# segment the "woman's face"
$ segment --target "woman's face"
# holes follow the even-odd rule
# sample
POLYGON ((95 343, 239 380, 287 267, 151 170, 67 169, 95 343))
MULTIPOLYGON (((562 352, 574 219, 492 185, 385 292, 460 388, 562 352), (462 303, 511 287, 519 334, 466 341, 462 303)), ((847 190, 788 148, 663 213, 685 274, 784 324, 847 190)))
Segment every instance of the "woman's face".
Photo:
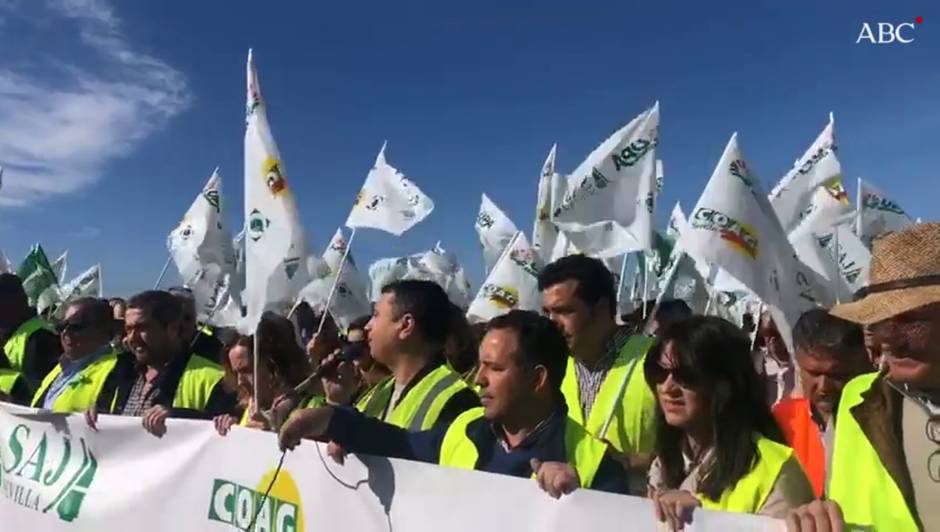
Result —
MULTIPOLYGON (((235 376, 239 391, 249 397, 253 397, 254 390, 253 359, 250 350, 246 347, 237 345, 230 350, 228 354, 230 365, 235 376)), ((259 368, 259 376, 261 385, 259 389, 259 399, 262 404, 266 404, 271 399, 272 387, 272 376, 263 363, 259 368)))
POLYGON ((690 385, 691 378, 683 374, 678 365, 678 360, 672 341, 663 348, 658 364, 661 369, 661 374, 656 383, 657 399, 662 410, 666 421, 669 425, 683 430, 687 430, 708 423, 708 403, 706 395, 694 390, 690 385))

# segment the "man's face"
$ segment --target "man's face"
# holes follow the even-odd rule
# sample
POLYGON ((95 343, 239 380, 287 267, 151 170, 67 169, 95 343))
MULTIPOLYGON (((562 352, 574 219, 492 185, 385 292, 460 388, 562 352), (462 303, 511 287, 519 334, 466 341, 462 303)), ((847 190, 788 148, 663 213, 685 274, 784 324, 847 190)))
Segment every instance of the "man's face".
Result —
POLYGON ((125 344, 141 364, 150 365, 166 363, 180 348, 179 330, 179 323, 172 323, 165 326, 150 316, 143 310, 135 308, 128 308, 125 317, 125 344))
POLYGON ((486 333, 480 345, 479 354, 480 365, 476 378, 476 383, 481 386, 480 396, 485 418, 490 421, 499 421, 511 416, 514 411, 525 407, 530 402, 518 400, 532 395, 534 391, 534 382, 532 371, 520 366, 516 361, 515 354, 518 348, 517 334, 510 329, 495 329, 486 333))
POLYGON ((110 331, 102 329, 108 326, 96 323, 90 318, 86 308, 76 305, 69 306, 60 325, 61 332, 60 339, 64 355, 72 360, 81 358, 93 352, 110 339, 110 331))
POLYGON ((395 297, 393 293, 384 293, 374 308, 373 316, 366 327, 370 351, 375 360, 391 368, 394 367, 394 362, 404 339, 403 324, 406 316, 399 316, 394 303, 395 297))
POLYGON ((800 369, 800 375, 804 397, 808 399, 819 414, 828 420, 835 411, 843 388, 847 382, 856 376, 870 369, 867 365, 867 357, 860 353, 853 355, 839 354, 819 349, 811 349, 797 348, 796 353, 796 359, 800 369))
POLYGON ((548 287, 542 293, 543 311, 561 330, 572 353, 579 353, 579 347, 585 346, 592 333, 594 319, 597 312, 596 307, 593 309, 576 295, 578 280, 568 280, 548 287))
POLYGON ((885 361, 888 376, 895 382, 931 390, 940 390, 940 304, 934 304, 904 313, 874 325, 873 332, 885 361))

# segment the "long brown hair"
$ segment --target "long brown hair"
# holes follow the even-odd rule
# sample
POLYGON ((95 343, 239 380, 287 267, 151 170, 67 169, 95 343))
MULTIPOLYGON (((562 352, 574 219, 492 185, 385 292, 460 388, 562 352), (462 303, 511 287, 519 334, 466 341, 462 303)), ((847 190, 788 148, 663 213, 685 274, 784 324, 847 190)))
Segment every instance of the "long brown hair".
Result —
MULTIPOLYGON (((265 312, 262 316, 259 326, 260 333, 259 340, 260 361, 274 377, 286 386, 294 387, 307 377, 311 372, 308 360, 302 348, 297 344, 292 323, 285 318, 271 312, 265 312)), ((225 373, 224 385, 230 390, 237 392, 237 381, 228 354, 236 347, 243 347, 254 357, 254 336, 238 334, 229 339, 224 345, 222 363, 225 373)), ((239 397, 244 403, 248 397, 239 397)))

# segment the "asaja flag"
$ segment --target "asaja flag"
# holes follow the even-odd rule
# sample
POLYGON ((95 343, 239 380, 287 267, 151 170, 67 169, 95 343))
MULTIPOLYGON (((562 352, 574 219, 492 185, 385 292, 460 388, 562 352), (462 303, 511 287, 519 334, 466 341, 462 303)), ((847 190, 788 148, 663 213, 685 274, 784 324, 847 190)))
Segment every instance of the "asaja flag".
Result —
POLYGON ((537 194, 536 213, 532 234, 532 247, 544 259, 551 257, 558 234, 558 229, 551 220, 552 200, 555 190, 560 188, 563 194, 565 182, 556 172, 556 159, 557 145, 553 145, 543 165, 540 175, 537 194))
POLYGON ((900 230, 914 223, 913 219, 902 209, 898 203, 888 198, 884 192, 870 183, 858 178, 858 202, 856 226, 856 233, 866 244, 870 245, 872 239, 885 232, 900 230))
POLYGON ((513 310, 538 310, 541 306, 541 298, 537 283, 539 268, 536 255, 522 232, 518 232, 504 251, 493 270, 489 274, 468 309, 467 316, 472 323, 484 322, 513 310))
POLYGON ((177 226, 168 237, 167 246, 185 286, 191 289, 196 303, 198 318, 203 321, 211 321, 223 298, 228 297, 238 299, 241 290, 236 280, 237 261, 231 233, 227 227, 222 196, 222 180, 216 168, 177 226))
POLYGON ((656 164, 656 149, 658 142, 659 102, 638 116, 607 139, 590 154, 568 178, 566 191, 562 197, 554 198, 552 220, 562 229, 568 232, 572 242, 585 253, 602 258, 651 247, 655 198, 656 164))
POLYGON ((346 226, 353 228, 365 227, 381 230, 399 236, 428 216, 434 208, 434 203, 412 182, 386 161, 385 152, 387 146, 383 145, 371 169, 347 219, 346 226))
POLYGON ((245 140, 245 213, 246 227, 245 250, 245 287, 244 296, 247 314, 242 331, 253 331, 263 311, 269 308, 288 307, 300 289, 307 284, 309 277, 305 262, 308 255, 306 235, 302 226, 284 165, 270 130, 251 51, 249 51, 247 66, 247 110, 245 140))
POLYGON ((736 134, 731 137, 717 166, 689 218, 689 224, 679 241, 678 247, 695 257, 722 269, 738 280, 762 299, 770 311, 788 346, 792 347, 790 332, 800 313, 819 304, 815 274, 799 262, 782 226, 756 176, 752 173, 739 147, 736 134))
POLYGON ((36 244, 30 250, 18 269, 17 274, 22 281, 23 287, 30 304, 42 310, 58 303, 58 285, 56 276, 45 252, 40 244, 36 244))
POLYGON ((814 142, 796 162, 793 167, 780 181, 770 193, 770 201, 786 233, 791 233, 801 222, 818 188, 829 183, 830 187, 837 182, 841 185, 842 172, 840 163, 836 155, 837 148, 834 135, 834 118, 830 113, 829 121, 814 142))
POLYGON ((475 226, 482 247, 486 272, 492 269, 502 252, 518 230, 515 225, 509 218, 486 194, 482 194, 481 203, 475 226))

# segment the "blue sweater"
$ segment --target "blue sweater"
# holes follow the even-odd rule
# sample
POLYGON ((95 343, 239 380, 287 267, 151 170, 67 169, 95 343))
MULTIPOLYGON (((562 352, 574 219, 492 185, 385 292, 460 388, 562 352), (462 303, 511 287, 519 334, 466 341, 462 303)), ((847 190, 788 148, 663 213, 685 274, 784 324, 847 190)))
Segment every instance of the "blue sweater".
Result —
MULTIPOLYGON (((426 431, 412 432, 365 416, 350 407, 336 407, 325 437, 336 442, 349 452, 369 454, 438 464, 443 440, 449 426, 438 426, 426 431)), ((543 426, 515 448, 507 449, 502 442, 497 428, 483 418, 470 423, 467 428, 467 434, 479 452, 476 470, 527 478, 533 475, 529 460, 536 458, 542 461, 567 462, 564 439, 566 411, 563 406, 543 426)), ((622 466, 607 453, 604 457, 592 483, 588 488, 609 492, 627 494, 627 475, 622 466)))

